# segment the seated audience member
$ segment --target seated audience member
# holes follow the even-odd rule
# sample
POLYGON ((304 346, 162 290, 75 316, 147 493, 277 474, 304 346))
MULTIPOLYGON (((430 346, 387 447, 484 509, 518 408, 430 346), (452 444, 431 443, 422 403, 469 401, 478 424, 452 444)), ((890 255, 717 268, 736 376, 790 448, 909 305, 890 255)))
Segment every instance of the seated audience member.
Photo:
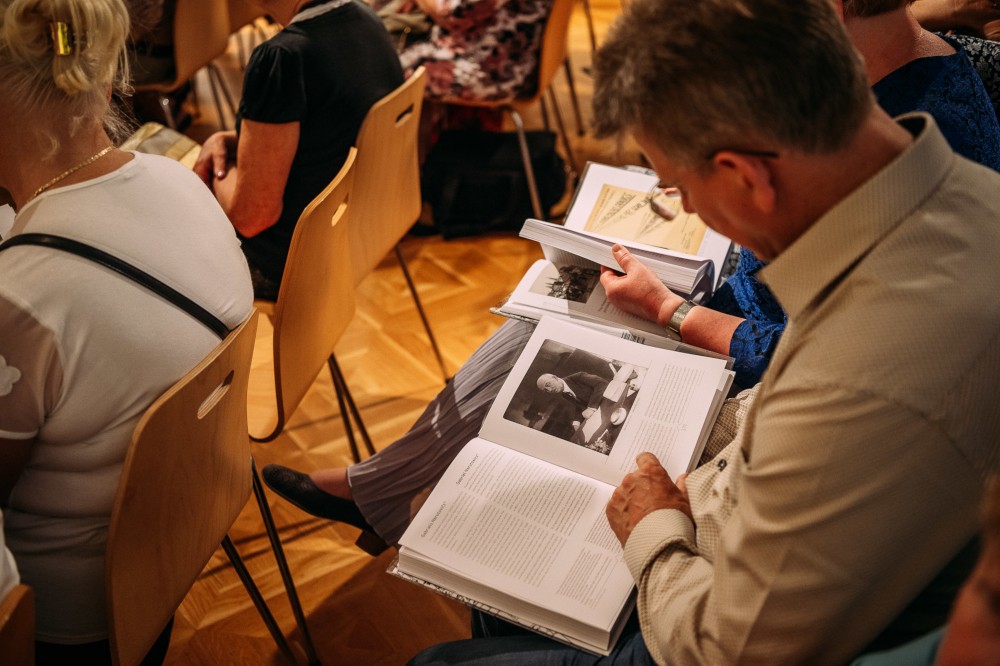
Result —
MULTIPOLYGON (((531 332, 529 324, 507 322, 469 359, 406 435, 371 459, 349 468, 320 469, 307 475, 273 465, 264 470, 264 478, 275 491, 306 511, 373 531, 388 543, 395 543, 408 524, 412 499, 436 482, 459 449, 477 434, 489 407, 531 332)), ((878 99, 896 113, 917 108, 904 106, 906 101, 945 119, 943 131, 954 149, 993 167, 1000 150, 1000 129, 995 118, 983 109, 983 90, 969 66, 949 44, 920 29, 906 10, 904 0, 890 0, 893 10, 872 16, 860 15, 861 1, 848 2, 846 26, 853 42, 865 58, 869 84, 896 81, 895 66, 921 95, 896 84, 884 89, 878 99), (883 34, 893 34, 895 50, 882 49, 882 44, 871 37, 871 25, 882 25, 883 34), (917 44, 932 43, 942 54, 917 59, 917 44)), ((737 270, 704 307, 692 307, 683 318, 675 315, 684 299, 650 278, 648 269, 623 249, 616 250, 616 259, 627 274, 622 278, 607 270, 601 278, 611 299, 619 306, 666 327, 672 322, 685 341, 734 356, 737 384, 747 388, 760 380, 785 327, 784 311, 757 274, 764 265, 749 248, 742 248, 737 270), (656 294, 656 298, 639 298, 648 291, 656 294)))
POLYGON ((952 147, 958 154, 1000 171, 1000 131, 990 98, 980 78, 960 43, 948 37, 936 35, 921 28, 911 11, 909 0, 844 0, 842 4, 846 27, 854 44, 864 56, 869 80, 880 106, 892 116, 916 110, 930 112, 952 147))
POLYGON ((256 5, 287 27, 254 49, 246 70, 237 131, 214 133, 204 144, 194 169, 211 188, 243 241, 243 250, 249 261, 256 296, 272 300, 276 298, 295 224, 304 209, 340 171, 370 106, 404 82, 399 61, 382 24, 369 7, 355 0, 331 0, 324 2, 300 0, 257 0, 256 5))
POLYGON ((434 647, 416 658, 414 664, 480 663, 841 664, 865 650, 890 625, 913 638, 927 630, 916 621, 943 592, 931 584, 974 537, 985 480, 1000 466, 1000 420, 995 415, 993 381, 1000 368, 1000 304, 991 296, 1000 268, 992 258, 1000 248, 1000 174, 954 154, 930 115, 917 113, 893 120, 874 104, 860 59, 828 0, 633 0, 616 22, 595 58, 594 126, 600 137, 632 133, 662 179, 679 187, 686 208, 769 263, 759 274, 788 312, 789 324, 762 383, 734 409, 730 402, 715 429, 731 428, 734 441, 676 486, 653 455, 643 452, 608 504, 607 515, 637 583, 640 631, 625 635, 606 660, 535 635, 500 636, 434 647), (907 607, 919 593, 928 605, 907 607))
MULTIPOLYGON (((109 661, 104 590, 104 561, 108 524, 123 461, 134 427, 149 405, 220 343, 218 336, 189 314, 123 276, 91 261, 51 247, 0 245, 0 501, 4 506, 5 535, 24 581, 34 589, 37 605, 38 663, 100 663, 109 661)), ((213 197, 188 169, 168 158, 117 151, 104 127, 117 125, 109 113, 109 94, 127 84, 127 70, 121 69, 129 19, 122 0, 0 0, 0 143, 6 152, 0 163, 0 189, 8 191, 17 212, 8 241, 30 233, 54 234, 95 246, 157 277, 233 327, 246 319, 252 308, 252 292, 246 263, 234 231, 213 197)))
POLYGON ((176 0, 126 0, 130 18, 130 28, 127 49, 130 64, 131 82, 135 85, 169 82, 175 77, 175 64, 173 43, 174 35, 174 18, 176 7, 176 0))
POLYGON ((853 666, 992 666, 1000 662, 1000 559, 1000 477, 994 477, 988 488, 983 506, 982 550, 977 564, 970 577, 961 588, 947 625, 919 639, 893 650, 866 655, 854 661, 853 666))
POLYGON ((435 24, 427 41, 418 41, 399 54, 403 67, 410 71, 423 64, 427 71, 426 97, 434 100, 451 99, 494 100, 514 98, 533 93, 537 85, 537 73, 542 34, 553 0, 415 0, 417 4, 435 24))

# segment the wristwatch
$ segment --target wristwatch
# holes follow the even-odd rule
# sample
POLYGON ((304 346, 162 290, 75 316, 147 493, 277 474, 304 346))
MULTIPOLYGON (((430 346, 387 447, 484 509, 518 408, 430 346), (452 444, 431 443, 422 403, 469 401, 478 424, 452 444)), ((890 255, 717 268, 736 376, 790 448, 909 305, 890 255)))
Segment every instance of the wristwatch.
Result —
POLYGON ((692 308, 696 307, 697 304, 690 300, 686 300, 676 309, 670 318, 666 326, 667 330, 672 332, 680 336, 680 329, 684 320, 692 308))

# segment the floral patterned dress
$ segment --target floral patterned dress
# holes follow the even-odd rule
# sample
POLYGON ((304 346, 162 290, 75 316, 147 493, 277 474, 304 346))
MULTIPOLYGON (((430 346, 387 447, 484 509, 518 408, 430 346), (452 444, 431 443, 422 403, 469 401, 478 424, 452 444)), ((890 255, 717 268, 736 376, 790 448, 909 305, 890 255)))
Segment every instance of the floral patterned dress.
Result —
POLYGON ((427 70, 426 97, 438 100, 461 99, 486 101, 507 100, 530 94, 535 91, 539 52, 544 26, 552 5, 552 0, 438 0, 446 17, 432 28, 429 41, 414 43, 399 55, 404 69, 411 70, 423 64, 427 70))

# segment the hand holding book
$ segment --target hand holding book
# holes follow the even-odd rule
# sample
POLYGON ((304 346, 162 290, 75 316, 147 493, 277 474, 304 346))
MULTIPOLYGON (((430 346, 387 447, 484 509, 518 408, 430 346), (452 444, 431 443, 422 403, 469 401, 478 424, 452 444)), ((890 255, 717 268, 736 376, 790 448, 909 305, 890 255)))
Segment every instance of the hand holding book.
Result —
POLYGON ((612 247, 612 254, 621 267, 621 272, 602 266, 600 279, 609 301, 620 309, 665 327, 672 314, 686 300, 676 294, 660 281, 650 269, 619 243, 612 247))

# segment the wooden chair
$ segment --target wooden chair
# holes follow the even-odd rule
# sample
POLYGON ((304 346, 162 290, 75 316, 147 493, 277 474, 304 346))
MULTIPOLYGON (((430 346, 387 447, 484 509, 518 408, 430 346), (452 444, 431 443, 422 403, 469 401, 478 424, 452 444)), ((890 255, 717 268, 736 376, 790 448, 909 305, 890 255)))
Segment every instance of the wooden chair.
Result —
POLYGON ((256 42, 256 38, 264 37, 262 31, 257 24, 257 19, 263 16, 261 9, 247 0, 227 0, 227 7, 229 22, 229 30, 236 43, 238 54, 238 60, 241 69, 245 69, 249 56, 256 42), (249 44, 245 41, 244 37, 249 37, 249 44), (250 25, 251 30, 243 30, 250 25))
POLYGON ((35 662, 35 608, 33 592, 29 586, 21 584, 12 588, 0 602, 0 664, 7 666, 32 666, 35 662))
POLYGON ((447 380, 448 374, 440 351, 399 245, 400 241, 420 216, 422 207, 418 145, 421 106, 426 80, 426 70, 419 66, 403 84, 374 104, 366 115, 357 138, 358 159, 353 198, 355 220, 350 227, 351 252, 356 285, 369 275, 390 250, 394 250, 443 376, 447 380))
POLYGON ((229 557, 282 653, 294 664, 295 658, 227 534, 249 497, 252 483, 252 462, 247 434, 246 394, 256 327, 256 312, 235 330, 207 357, 148 408, 136 428, 125 460, 110 521, 105 565, 107 609, 111 653, 114 664, 138 664, 156 640, 220 543, 229 557))
POLYGON ((169 126, 173 129, 177 129, 175 120, 171 111, 166 94, 176 90, 195 77, 198 71, 205 67, 208 75, 210 87, 222 130, 229 127, 222 109, 222 102, 225 101, 231 115, 235 117, 236 109, 220 71, 212 61, 226 51, 231 30, 227 3, 213 0, 177 0, 174 19, 174 53, 175 75, 172 81, 135 86, 137 91, 152 91, 160 94, 160 102, 169 126))
MULTIPOLYGON (((276 410, 265 430, 250 434, 255 442, 268 442, 276 439, 334 351, 335 346, 353 316, 355 308, 355 277, 347 216, 349 202, 352 213, 355 208, 353 190, 358 150, 352 148, 345 163, 336 177, 304 210, 296 223, 276 303, 257 300, 254 304, 273 321, 273 349, 276 410)), ((356 444, 349 436, 353 452, 358 455, 356 444)))
MULTIPOLYGON (((351 320, 355 308, 354 287, 347 217, 355 171, 356 149, 352 148, 341 170, 330 184, 305 208, 296 224, 276 303, 256 300, 255 305, 273 321, 273 351, 276 410, 271 421, 262 432, 251 433, 251 440, 266 443, 277 438, 320 372, 332 357, 335 345, 351 320)), ((269 539, 299 628, 302 633, 310 663, 319 663, 259 475, 254 467, 254 490, 269 539)), ((355 459, 359 459, 358 449, 344 403, 338 390, 341 412, 355 459)))
POLYGON ((515 126, 518 135, 523 163, 534 215, 537 219, 544 219, 533 170, 528 145, 520 112, 536 102, 544 102, 543 97, 547 91, 555 114, 558 128, 569 163, 574 172, 578 171, 555 95, 551 88, 551 82, 560 68, 565 68, 567 75, 571 76, 567 58, 567 42, 569 22, 572 13, 574 0, 554 0, 550 14, 544 27, 539 55, 538 86, 534 94, 526 97, 507 100, 480 100, 451 98, 440 101, 454 105, 493 108, 499 108, 508 113, 515 126))

